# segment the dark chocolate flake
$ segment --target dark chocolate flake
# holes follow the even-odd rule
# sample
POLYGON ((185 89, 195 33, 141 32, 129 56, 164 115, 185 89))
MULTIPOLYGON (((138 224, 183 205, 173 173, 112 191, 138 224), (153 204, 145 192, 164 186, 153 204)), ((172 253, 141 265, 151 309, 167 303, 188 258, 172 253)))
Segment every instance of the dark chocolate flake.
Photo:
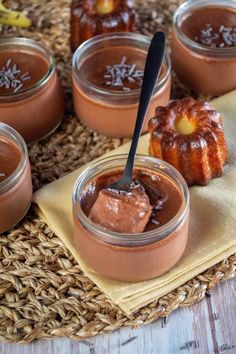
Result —
POLYGON ((154 224, 156 225, 160 225, 160 222, 156 221, 158 220, 153 219, 149 220, 154 224))
POLYGON ((106 86, 117 87, 121 87, 123 91, 131 91, 131 88, 125 86, 125 82, 130 83, 135 83, 135 82, 140 86, 141 86, 143 77, 143 71, 141 70, 136 69, 136 64, 134 64, 130 65, 126 64, 126 57, 124 56, 121 61, 120 64, 111 65, 107 65, 106 67, 106 71, 104 75, 105 83, 106 86))
POLYGON ((30 78, 29 74, 28 72, 21 75, 21 71, 18 69, 16 64, 12 63, 12 59, 8 59, 5 66, 3 66, 0 70, 0 88, 11 89, 13 89, 13 92, 16 93, 23 87, 23 82, 29 80, 30 78))
POLYGON ((231 46, 236 46, 236 28, 232 29, 234 28, 228 27, 228 28, 222 25, 219 30, 219 31, 221 34, 223 40, 226 45, 231 46))
POLYGON ((223 26, 225 25, 221 25, 218 30, 218 31, 214 32, 213 29, 210 24, 206 24, 206 26, 201 30, 200 37, 196 36, 195 35, 194 40, 202 44, 213 48, 215 47, 224 48, 225 46, 229 47, 236 46, 236 28, 228 27, 223 26))
POLYGON ((123 89, 122 87, 123 91, 131 91, 131 89, 127 87, 123 87, 123 89))

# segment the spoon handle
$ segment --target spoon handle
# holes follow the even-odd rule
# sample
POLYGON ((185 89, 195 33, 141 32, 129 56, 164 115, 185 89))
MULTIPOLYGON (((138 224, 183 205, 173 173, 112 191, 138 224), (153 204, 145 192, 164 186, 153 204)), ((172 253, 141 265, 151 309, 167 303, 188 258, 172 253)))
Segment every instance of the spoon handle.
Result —
POLYGON ((140 98, 138 111, 136 121, 134 132, 130 149, 122 180, 127 181, 127 184, 131 182, 135 156, 138 144, 139 139, 142 129, 145 117, 156 83, 161 67, 163 59, 165 48, 165 36, 164 32, 158 31, 153 37, 151 42, 147 56, 144 72, 144 77, 142 85, 140 98))

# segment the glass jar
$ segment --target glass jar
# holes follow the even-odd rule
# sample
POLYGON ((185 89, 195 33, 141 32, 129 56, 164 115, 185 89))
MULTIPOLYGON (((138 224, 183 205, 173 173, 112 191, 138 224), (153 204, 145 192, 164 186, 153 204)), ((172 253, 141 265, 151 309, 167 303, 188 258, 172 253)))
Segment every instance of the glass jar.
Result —
MULTIPOLYGON (((21 136, 12 128, 4 123, 0 123, 0 142, 1 139, 14 147, 15 154, 20 155, 20 158, 15 170, 6 178, 0 182, 0 233, 7 231, 19 222, 25 215, 30 205, 32 197, 32 184, 30 166, 26 144, 21 136)), ((6 150, 3 145, 0 144, 0 148, 3 147, 0 151, 0 163, 4 156, 6 150)), ((13 163, 14 159, 13 153, 10 155, 11 161, 8 161, 9 164, 13 163)), ((5 171, 0 171, 1 173, 5 171)))
MULTIPOLYGON (((108 33, 96 37, 85 42, 78 48, 73 57, 73 90, 74 106, 76 114, 81 121, 87 126, 98 133, 116 138, 131 137, 133 133, 137 113, 140 94, 140 88, 129 91, 117 91, 99 86, 91 82, 88 76, 92 70, 86 70, 88 60, 95 60, 91 67, 96 68, 97 72, 94 75, 100 74, 106 66, 104 62, 108 57, 108 62, 112 56, 118 61, 123 57, 129 57, 135 61, 139 55, 143 68, 150 43, 150 38, 136 33, 108 33)), ((171 81, 171 66, 168 51, 166 51, 161 73, 148 109, 144 123, 143 132, 146 132, 148 128, 148 120, 154 116, 155 108, 159 105, 165 106, 168 102, 170 97, 171 81)))
POLYGON ((146 169, 150 173, 158 174, 170 180, 178 190, 182 198, 181 206, 176 215, 167 223, 153 230, 137 234, 126 234, 109 231, 90 221, 82 209, 81 204, 81 199, 85 186, 98 177, 106 173, 123 169, 127 159, 127 155, 117 155, 105 158, 89 165, 80 175, 75 184, 73 191, 73 212, 75 245, 81 257, 86 263, 89 266, 97 272, 109 278, 116 280, 134 282, 150 279, 158 276, 164 273, 175 265, 181 257, 185 249, 188 238, 189 216, 189 192, 186 183, 177 170, 167 163, 153 157, 138 155, 135 162, 135 168, 146 169))
POLYGON ((25 38, 6 38, 0 40, 0 68, 7 65, 7 61, 11 61, 11 67, 15 64, 17 68, 22 69, 23 76, 31 79, 24 81, 25 87, 15 92, 0 91, 0 121, 10 125, 18 131, 23 137, 27 143, 43 138, 56 129, 63 117, 64 113, 64 94, 56 72, 56 67, 54 59, 48 50, 39 43, 33 40, 25 38), (45 69, 40 76, 40 71, 44 67, 45 69))
POLYGON ((198 11, 209 11, 209 17, 206 16, 206 25, 212 21, 219 22, 219 26, 224 24, 227 28, 227 23, 222 23, 222 16, 213 18, 217 15, 211 15, 213 10, 217 8, 224 13, 225 11, 232 12, 230 18, 230 26, 236 28, 236 2, 233 0, 190 0, 179 6, 174 15, 173 20, 172 42, 171 46, 172 52, 172 62, 173 68, 180 80, 190 88, 199 93, 207 94, 215 96, 220 95, 236 88, 236 46, 232 47, 211 47, 202 44, 187 35, 185 25, 187 19, 193 31, 201 24, 203 17, 199 14, 198 19, 191 21, 191 17, 198 11))

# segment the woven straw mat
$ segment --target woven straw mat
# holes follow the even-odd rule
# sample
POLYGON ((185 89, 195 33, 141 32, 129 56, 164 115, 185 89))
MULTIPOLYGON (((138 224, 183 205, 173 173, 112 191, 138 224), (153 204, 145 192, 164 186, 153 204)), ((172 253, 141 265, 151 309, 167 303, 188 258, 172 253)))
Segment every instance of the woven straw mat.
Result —
MULTIPOLYGON (((103 332, 109 332, 124 326, 134 326, 146 324, 168 315, 180 306, 189 306, 201 300, 209 289, 215 286, 218 282, 235 276, 236 255, 232 256, 175 290, 128 317, 103 294, 82 272, 73 257, 52 231, 31 210, 22 222, 11 232, 0 236, 0 339, 9 342, 29 342, 35 339, 65 336, 75 339, 87 338, 103 332)), ((33 20, 33 26, 27 30, 22 30, 5 27, 0 28, 0 35, 19 35, 36 39, 51 49, 56 58, 58 70, 67 94, 67 104, 65 118, 61 126, 52 136, 29 147, 34 190, 68 173, 108 151, 119 146, 124 141, 100 136, 86 128, 75 118, 72 107, 71 88, 71 56, 69 48, 69 0, 25 0, 17 1, 7 0, 6 5, 15 9, 23 9, 33 20)), ((159 28, 167 31, 170 27, 172 15, 178 5, 178 1, 155 0, 141 1, 137 2, 138 22, 137 30, 149 36, 159 28)), ((173 76, 172 98, 178 98, 191 94, 178 83, 173 76)))

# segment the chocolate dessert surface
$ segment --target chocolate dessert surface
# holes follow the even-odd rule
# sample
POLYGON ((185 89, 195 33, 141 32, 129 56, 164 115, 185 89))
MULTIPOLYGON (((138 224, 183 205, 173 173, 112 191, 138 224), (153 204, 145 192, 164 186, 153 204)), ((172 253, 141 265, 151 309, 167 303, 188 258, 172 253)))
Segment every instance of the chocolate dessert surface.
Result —
POLYGON ((21 154, 20 150, 17 145, 7 138, 0 135, 0 183, 10 176, 16 169, 19 163, 21 158, 21 154))
POLYGON ((14 49, 1 51, 0 60, 0 95, 14 94, 26 89, 32 86, 41 80, 46 74, 48 70, 48 63, 44 60, 42 56, 31 53, 29 51, 14 49))
POLYGON ((79 67, 81 78, 82 79, 86 80, 99 88, 117 91, 129 91, 141 88, 143 74, 143 70, 147 53, 143 50, 136 48, 131 48, 126 46, 118 45, 118 46, 103 48, 96 51, 90 55, 81 63, 79 67))
POLYGON ((227 47, 232 47, 236 46, 236 9, 220 6, 213 6, 207 6, 196 9, 188 14, 183 20, 181 26, 183 32, 186 36, 195 41, 206 46, 213 47, 218 47, 222 48, 227 47))
MULTIPOLYGON (((96 51, 84 59, 82 63, 79 64, 78 68, 81 80, 85 80, 90 83, 102 89, 116 91, 133 91, 141 88, 143 76, 143 71, 145 63, 147 52, 138 48, 133 48, 126 46, 118 45, 113 47, 102 48, 96 51)), ((167 70, 165 64, 164 64, 162 68, 160 79, 162 79, 167 70)))
POLYGON ((109 230, 124 233, 139 233, 153 230, 164 225, 176 215, 182 204, 182 198, 180 192, 170 178, 158 172, 154 173, 148 170, 135 168, 133 175, 134 183, 130 190, 119 192, 112 190, 106 188, 121 177, 122 171, 120 170, 103 174, 90 182, 85 187, 81 196, 81 206, 83 211, 92 221, 109 230))
POLYGON ((123 233, 139 233, 143 232, 148 222, 152 212, 152 206, 151 206, 147 195, 143 186, 138 181, 132 183, 128 190, 119 190, 107 188, 101 189, 95 202, 89 214, 89 219, 94 222, 112 231, 123 233))

